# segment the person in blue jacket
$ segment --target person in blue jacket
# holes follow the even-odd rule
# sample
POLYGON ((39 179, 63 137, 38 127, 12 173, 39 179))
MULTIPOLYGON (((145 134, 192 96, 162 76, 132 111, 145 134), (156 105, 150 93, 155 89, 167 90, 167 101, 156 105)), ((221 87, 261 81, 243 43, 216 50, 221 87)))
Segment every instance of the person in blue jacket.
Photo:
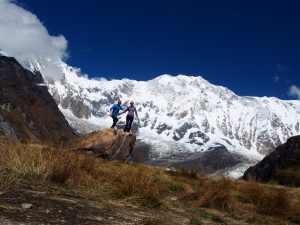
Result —
POLYGON ((119 111, 124 109, 121 106, 121 100, 118 100, 118 103, 113 105, 110 109, 111 116, 113 120, 113 124, 112 124, 111 128, 115 128, 116 125, 119 119, 118 120, 118 115, 120 115, 119 111))

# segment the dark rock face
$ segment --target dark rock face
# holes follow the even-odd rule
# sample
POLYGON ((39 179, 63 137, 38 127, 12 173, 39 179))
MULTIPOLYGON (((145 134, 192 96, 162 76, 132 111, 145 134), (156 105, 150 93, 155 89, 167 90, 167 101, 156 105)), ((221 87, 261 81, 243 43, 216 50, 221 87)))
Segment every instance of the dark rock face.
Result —
POLYGON ((174 167, 177 168, 183 169, 194 170, 205 173, 206 174, 211 174, 218 171, 219 170, 221 170, 232 167, 242 162, 243 162, 243 157, 237 154, 231 153, 229 152, 225 146, 221 145, 220 145, 206 151, 202 153, 197 153, 189 160, 184 161, 184 162, 173 164, 174 167))
POLYGON ((134 146, 133 150, 131 154, 131 158, 128 160, 138 163, 144 163, 150 160, 151 149, 149 145, 145 143, 139 141, 138 140, 134 146))
POLYGON ((170 130, 173 128, 169 126, 164 123, 162 124, 160 124, 156 129, 158 134, 160 134, 164 132, 166 130, 170 130))
POLYGON ((190 132, 189 139, 191 140, 190 143, 194 143, 200 145, 202 145, 210 140, 208 136, 204 133, 200 131, 195 132, 191 133, 190 132), (202 141, 203 142, 199 142, 196 138, 200 138, 202 141))
POLYGON ((191 129, 193 126, 192 125, 188 123, 184 123, 181 127, 175 130, 174 134, 173 139, 177 141, 183 138, 188 129, 191 129))
POLYGON ((136 136, 134 134, 130 133, 123 132, 122 130, 104 129, 103 130, 96 132, 91 133, 76 139, 71 142, 69 146, 72 149, 77 151, 86 152, 92 153, 99 157, 106 159, 113 160, 125 160, 131 153, 133 149, 136 140, 136 136))
POLYGON ((275 149, 272 153, 268 155, 260 162, 256 165, 248 169, 245 173, 243 177, 244 180, 251 180, 259 182, 276 182, 282 185, 287 185, 300 187, 300 136, 296 136, 289 139, 285 144, 281 145, 275 149))
POLYGON ((91 115, 91 111, 89 107, 85 105, 82 99, 77 99, 71 96, 69 96, 61 100, 61 102, 60 103, 57 99, 57 104, 61 104, 63 108, 68 109, 66 108, 70 108, 76 117, 81 118, 89 118, 91 115))
POLYGON ((56 144, 61 144, 68 141, 76 136, 61 112, 59 110, 53 98, 49 93, 40 73, 35 74, 25 69, 13 58, 2 56, 0 56, 0 134, 13 138, 17 138, 23 141, 29 141, 56 144))

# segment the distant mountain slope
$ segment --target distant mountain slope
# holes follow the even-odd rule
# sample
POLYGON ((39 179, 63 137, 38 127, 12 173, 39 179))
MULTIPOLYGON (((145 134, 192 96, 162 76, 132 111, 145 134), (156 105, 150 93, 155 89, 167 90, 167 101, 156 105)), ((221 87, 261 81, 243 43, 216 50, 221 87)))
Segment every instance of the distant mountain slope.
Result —
POLYGON ((40 73, 33 74, 33 73, 25 69, 13 58, 0 55, 0 134, 25 141, 30 141, 56 144, 60 144, 76 136, 74 132, 58 108, 53 98, 49 93, 40 73))
MULTIPOLYGON (((141 122, 138 129, 139 133, 137 139, 141 142, 148 145, 151 152, 151 159, 177 159, 176 163, 184 161, 189 158, 190 153, 210 150, 222 146, 231 153, 238 154, 251 158, 253 164, 269 153, 277 146, 285 142, 289 137, 300 134, 300 101, 284 101, 276 98, 258 97, 241 97, 224 87, 214 85, 199 76, 195 77, 182 75, 175 76, 163 75, 148 81, 139 81, 124 79, 120 80, 90 79, 81 74, 80 70, 69 66, 61 61, 42 57, 38 58, 29 58, 25 64, 28 69, 41 71, 46 80, 50 92, 61 110, 73 128, 79 132, 84 133, 104 127, 110 127, 111 119, 107 116, 110 106, 118 99, 122 99, 125 107, 131 100, 135 101, 141 122), (60 79, 50 79, 51 73, 60 74, 60 79)), ((120 121, 124 121, 124 115, 120 121)))
POLYGON ((243 179, 248 180, 252 180, 260 182, 278 182, 279 184, 296 186, 300 187, 300 136, 296 136, 289 139, 285 144, 281 145, 275 149, 272 153, 268 155, 260 162, 256 165, 248 169, 244 174, 243 179))
POLYGON ((141 119, 141 130, 150 130, 171 140, 195 144, 201 146, 216 139, 224 139, 231 144, 255 152, 266 154, 270 152, 278 145, 285 142, 288 137, 300 133, 300 101, 285 101, 275 98, 242 97, 238 96, 228 89, 220 86, 213 85, 201 77, 194 77, 181 75, 174 77, 167 74, 146 82, 125 79, 121 80, 91 80, 81 75, 80 70, 70 67, 65 64, 41 58, 29 61, 27 67, 47 72, 47 68, 54 68, 62 74, 62 79, 47 82, 50 92, 60 107, 73 113, 77 118, 90 120, 95 119, 107 119, 106 114, 110 105, 119 98, 123 100, 125 105, 131 100, 135 100, 141 119))

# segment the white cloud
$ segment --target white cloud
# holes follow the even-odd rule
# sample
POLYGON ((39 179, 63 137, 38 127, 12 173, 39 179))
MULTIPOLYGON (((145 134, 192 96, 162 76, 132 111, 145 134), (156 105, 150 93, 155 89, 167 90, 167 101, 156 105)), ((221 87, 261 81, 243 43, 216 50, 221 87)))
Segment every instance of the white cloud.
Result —
POLYGON ((294 85, 290 86, 288 93, 289 96, 294 97, 295 97, 300 100, 300 88, 298 86, 294 85))
POLYGON ((0 49, 4 50, 9 55, 15 57, 21 62, 29 56, 46 56, 52 58, 57 58, 62 59, 67 57, 69 55, 66 53, 67 47, 67 41, 63 35, 53 36, 50 35, 45 27, 37 17, 37 16, 15 4, 15 1, 7 0, 0 0, 0 49))

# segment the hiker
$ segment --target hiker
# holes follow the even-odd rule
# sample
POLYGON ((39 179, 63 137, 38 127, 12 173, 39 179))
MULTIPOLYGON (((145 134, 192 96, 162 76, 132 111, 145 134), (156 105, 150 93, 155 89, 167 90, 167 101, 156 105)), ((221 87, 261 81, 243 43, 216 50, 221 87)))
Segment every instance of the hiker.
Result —
POLYGON ((117 116, 120 115, 119 111, 124 109, 121 106, 121 100, 118 100, 118 103, 113 105, 110 109, 110 116, 111 116, 113 120, 113 124, 112 124, 111 128, 114 129, 118 121, 119 120, 117 116))
POLYGON ((122 114, 126 112, 128 112, 128 113, 126 117, 126 124, 124 128, 124 132, 130 132, 132 123, 134 119, 134 114, 136 115, 137 119, 139 119, 138 116, 137 111, 134 105, 134 103, 132 100, 130 103, 130 106, 125 110, 120 114, 122 114))

